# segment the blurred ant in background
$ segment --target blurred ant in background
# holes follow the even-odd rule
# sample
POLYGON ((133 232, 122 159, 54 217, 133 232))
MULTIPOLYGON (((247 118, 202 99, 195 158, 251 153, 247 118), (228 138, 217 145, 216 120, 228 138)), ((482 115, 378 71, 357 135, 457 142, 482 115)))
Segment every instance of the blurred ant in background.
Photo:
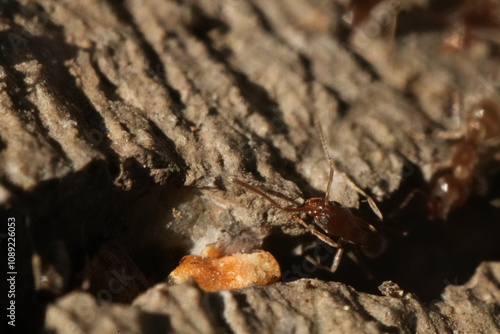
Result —
POLYGON ((354 27, 360 26, 372 16, 377 16, 377 10, 382 14, 378 20, 387 19, 387 13, 395 15, 389 18, 387 34, 392 44, 396 31, 397 16, 400 10, 411 11, 411 21, 418 20, 422 26, 432 26, 446 28, 442 44, 442 49, 458 51, 462 50, 474 40, 481 39, 500 44, 500 0, 458 0, 451 11, 447 5, 445 11, 441 9, 438 2, 428 4, 426 8, 421 8, 417 1, 408 3, 397 0, 351 0, 346 11, 345 20, 349 26, 354 27))
MULTIPOLYGON (((463 125, 463 134, 453 142, 451 158, 447 162, 438 164, 445 167, 439 169, 431 179, 429 192, 424 194, 427 200, 427 207, 428 217, 433 220, 446 220, 450 212, 460 207, 469 199, 485 165, 493 161, 500 161, 500 105, 496 99, 483 99, 471 107, 468 111, 467 118, 463 125)), ((400 206, 401 209, 407 205, 416 193, 423 193, 418 189, 412 191, 400 206)))
POLYGON ((484 99, 470 108, 465 124, 464 135, 453 144, 452 154, 448 167, 437 172, 431 181, 431 188, 428 201, 428 212, 431 219, 445 219, 451 211, 463 205, 471 195, 478 174, 481 170, 482 164, 487 163, 493 159, 498 159, 500 139, 500 105, 492 99, 484 99))
POLYGON ((452 20, 450 32, 446 34, 441 47, 445 49, 459 51, 470 45, 473 40, 478 39, 486 40, 500 45, 500 1, 496 0, 465 0, 459 7, 457 12, 452 16, 452 20))

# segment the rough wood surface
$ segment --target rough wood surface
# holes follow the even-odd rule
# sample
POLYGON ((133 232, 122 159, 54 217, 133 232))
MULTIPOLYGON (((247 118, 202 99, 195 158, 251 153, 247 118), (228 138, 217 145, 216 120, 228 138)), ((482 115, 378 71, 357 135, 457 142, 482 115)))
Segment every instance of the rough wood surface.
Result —
POLYGON ((361 293, 341 283, 304 279, 289 283, 279 283, 266 287, 253 287, 240 290, 227 290, 211 293, 207 293, 190 284, 168 287, 161 283, 137 298, 131 307, 112 305, 98 306, 92 296, 81 292, 69 294, 48 308, 47 315, 47 327, 62 333, 72 333, 74 328, 77 333, 105 333, 128 332, 156 333, 161 332, 190 333, 403 333, 469 333, 474 329, 482 333, 497 333, 500 327, 493 300, 499 300, 500 266, 496 263, 483 263, 469 282, 463 286, 448 286, 444 292, 441 300, 426 305, 413 295, 408 293, 402 298, 384 297, 361 293))
MULTIPOLYGON (((199 0, 195 1, 134 0, 124 1, 80 1, 26 0, 4 3, 0 18, 0 212, 18 220, 18 265, 23 277, 18 316, 31 316, 26 302, 37 306, 36 327, 43 326, 45 303, 75 289, 89 290, 100 300, 130 302, 147 287, 163 280, 185 254, 217 241, 223 243, 228 253, 259 248, 274 251, 290 281, 310 275, 292 271, 297 246, 313 244, 298 224, 289 223, 289 216, 271 207, 265 200, 229 182, 230 176, 265 184, 267 188, 299 203, 302 199, 323 194, 329 170, 313 121, 319 119, 337 167, 380 202, 385 214, 394 211, 411 187, 422 186, 451 146, 434 133, 447 128, 445 115, 457 91, 468 105, 498 92, 499 70, 498 45, 485 38, 458 52, 439 51, 445 32, 458 19, 457 6, 437 5, 435 1, 408 1, 402 5, 398 33, 391 47, 386 37, 387 21, 399 11, 387 0, 365 24, 349 30, 343 21, 348 1, 199 0), (109 282, 126 280, 127 289, 110 291, 109 282)), ((193 296, 182 301, 188 314, 166 312, 170 320, 147 308, 158 286, 135 302, 150 314, 125 305, 103 307, 102 326, 112 326, 114 317, 127 318, 127 328, 154 332, 157 324, 179 331, 270 331, 287 332, 299 329, 325 333, 335 325, 347 332, 406 332, 461 331, 462 325, 500 327, 494 306, 499 304, 498 288, 491 287, 490 297, 480 298, 486 322, 462 322, 451 310, 462 302, 468 287, 446 290, 455 296, 436 316, 413 299, 397 300, 363 294, 340 284, 301 280, 241 291, 205 294, 190 285, 168 288, 174 294, 193 296), (220 319, 233 312, 232 324, 220 319), (344 320, 342 306, 349 306, 344 320), (394 312, 395 317, 377 312, 394 312)), ((463 216, 459 226, 399 225, 397 219, 391 228, 410 229, 410 241, 396 241, 392 251, 373 268, 379 284, 384 279, 407 282, 411 289, 421 289, 426 299, 438 298, 437 290, 459 278, 462 284, 481 260, 499 260, 499 209, 480 206, 463 216), (428 277, 432 292, 421 285, 428 277)), ((337 172, 331 198, 355 208, 361 199, 337 172)), ((46 323, 62 332, 70 331, 58 324, 54 314, 79 305, 70 298, 82 298, 95 305, 89 295, 71 295, 49 307, 46 323)), ((355 286, 363 273, 348 274, 348 269, 337 276, 326 276, 355 286)), ((75 322, 73 329, 83 332, 101 332, 99 325, 75 322)), ((487 280, 498 282, 498 264, 492 263, 479 268, 496 274, 487 280)))

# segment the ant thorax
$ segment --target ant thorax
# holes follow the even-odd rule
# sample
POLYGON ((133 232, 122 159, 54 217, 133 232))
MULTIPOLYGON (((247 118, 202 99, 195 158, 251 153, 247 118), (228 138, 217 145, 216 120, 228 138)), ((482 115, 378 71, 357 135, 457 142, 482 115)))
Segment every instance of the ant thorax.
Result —
POLYGON ((337 202, 328 201, 323 198, 311 198, 304 203, 303 208, 307 210, 306 213, 313 218, 314 223, 332 237, 337 237, 343 240, 343 242, 362 245, 369 239, 371 234, 376 231, 372 226, 353 214, 350 209, 337 202))

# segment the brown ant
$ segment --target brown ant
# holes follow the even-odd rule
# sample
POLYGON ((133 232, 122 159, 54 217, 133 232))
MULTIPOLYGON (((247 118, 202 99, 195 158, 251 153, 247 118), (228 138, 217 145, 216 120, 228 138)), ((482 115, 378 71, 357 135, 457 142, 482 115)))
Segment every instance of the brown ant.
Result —
MULTIPOLYGON (((462 0, 445 7, 449 13, 445 13, 441 10, 433 9, 431 5, 427 10, 420 8, 413 12, 412 20, 419 22, 424 26, 428 23, 430 26, 437 25, 445 27, 441 50, 459 51, 472 44, 473 40, 483 40, 498 44, 500 41, 498 32, 500 28, 500 2, 497 0, 462 0)), ((360 26, 372 16, 377 14, 375 11, 384 9, 381 4, 382 0, 350 0, 347 10, 348 11, 345 19, 349 25, 353 27, 360 26)), ((385 7, 390 13, 394 11, 395 17, 391 18, 387 36, 391 41, 395 38, 395 34, 398 12, 403 5, 409 9, 410 5, 402 2, 390 1, 386 1, 385 7)))
MULTIPOLYGON (((465 134, 454 143, 452 156, 446 167, 440 170, 432 177, 429 194, 423 194, 427 199, 427 209, 429 218, 433 220, 439 219, 446 220, 450 212, 463 205, 471 195, 476 177, 481 163, 492 158, 500 160, 499 157, 491 156, 491 149, 497 147, 500 140, 500 106, 492 100, 484 99, 471 108, 465 124, 465 134)), ((400 207, 406 206, 416 193, 422 191, 418 189, 410 193, 400 207)))
MULTIPOLYGON (((324 232, 322 232, 312 227, 297 216, 292 216, 293 219, 301 224, 314 235, 324 242, 333 247, 338 249, 333 261, 330 271, 335 272, 338 267, 345 248, 350 244, 361 246, 364 253, 369 257, 376 257, 382 253, 384 249, 385 243, 381 242, 381 238, 374 226, 353 214, 350 209, 337 202, 329 200, 329 197, 335 168, 334 163, 329 154, 325 140, 320 125, 316 123, 324 152, 329 162, 330 169, 328 183, 324 198, 308 198, 302 206, 294 207, 286 207, 279 204, 267 194, 258 188, 240 180, 232 178, 232 181, 254 192, 263 197, 278 209, 288 212, 305 213, 313 218, 313 222, 324 232), (332 238, 336 238, 335 242, 332 238)), ((348 182, 355 190, 366 198, 374 213, 382 220, 382 215, 375 203, 370 197, 342 173, 348 182)))
POLYGON ((497 38, 500 27, 500 3, 496 0, 484 0, 480 1, 470 0, 464 0, 460 7, 457 14, 455 15, 458 19, 452 26, 452 31, 444 37, 443 48, 457 51, 463 49, 476 39, 481 39, 496 43, 500 43, 500 39, 497 38))

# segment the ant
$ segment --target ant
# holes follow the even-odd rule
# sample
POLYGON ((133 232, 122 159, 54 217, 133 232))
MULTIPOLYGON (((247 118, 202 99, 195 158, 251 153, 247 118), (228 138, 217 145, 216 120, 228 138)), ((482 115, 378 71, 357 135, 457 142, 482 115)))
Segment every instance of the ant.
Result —
MULTIPOLYGON (((446 220, 450 212, 460 207, 467 201, 471 194, 474 186, 474 182, 482 162, 492 158, 500 161, 500 157, 491 154, 500 141, 500 106, 494 101, 490 99, 484 99, 471 107, 465 125, 465 133, 453 144, 453 151, 450 161, 444 164, 446 167, 439 170, 431 179, 429 193, 424 195, 427 199, 427 210, 430 220, 446 220)), ((409 194, 405 201, 399 207, 405 207, 417 192, 422 193, 421 189, 416 189, 409 194)))
MULTIPOLYGON (((376 228, 361 218, 354 215, 350 209, 335 201, 330 201, 329 198, 335 167, 334 163, 328 152, 326 142, 319 123, 315 122, 321 140, 323 149, 328 160, 330 168, 328 183, 324 198, 309 198, 302 205, 294 207, 289 207, 283 206, 278 203, 267 194, 258 188, 240 180, 232 178, 232 181, 237 184, 246 188, 251 191, 256 193, 264 198, 277 208, 286 212, 305 213, 313 218, 313 221, 322 231, 316 229, 297 216, 292 216, 293 219, 305 227, 308 231, 327 244, 338 249, 335 256, 330 270, 332 273, 336 271, 338 267, 345 248, 350 244, 356 245, 361 247, 368 246, 362 249, 367 257, 376 257, 383 252, 385 244, 379 239, 373 237, 376 236, 380 237, 376 228)), ((366 198, 373 212, 382 220, 382 215, 372 198, 357 186, 343 173, 341 173, 355 190, 366 198)))
POLYGON ((496 0, 485 0, 481 1, 465 0, 460 6, 458 12, 455 16, 459 18, 452 24, 450 33, 448 33, 443 42, 443 48, 458 51, 463 49, 470 44, 475 39, 480 39, 499 44, 500 41, 497 36, 500 25, 500 3, 496 0))
MULTIPOLYGON (((441 50, 459 51, 472 44, 473 40, 482 40, 498 44, 500 40, 498 37, 498 32, 500 28, 500 2, 497 0, 463 0, 446 6, 442 9, 431 5, 427 5, 427 10, 423 7, 413 11, 411 20, 414 20, 422 25, 437 26, 442 26, 444 30, 444 34, 441 46, 441 50), (442 10, 446 8, 446 12, 442 10)), ((347 14, 344 18, 351 27, 360 26, 372 16, 377 16, 377 11, 388 13, 393 13, 394 16, 390 19, 387 34, 392 43, 395 36, 398 13, 404 6, 407 11, 418 4, 405 4, 402 2, 390 1, 376 0, 351 0, 347 8, 347 14)), ((380 17, 378 23, 382 22, 380 17)))

